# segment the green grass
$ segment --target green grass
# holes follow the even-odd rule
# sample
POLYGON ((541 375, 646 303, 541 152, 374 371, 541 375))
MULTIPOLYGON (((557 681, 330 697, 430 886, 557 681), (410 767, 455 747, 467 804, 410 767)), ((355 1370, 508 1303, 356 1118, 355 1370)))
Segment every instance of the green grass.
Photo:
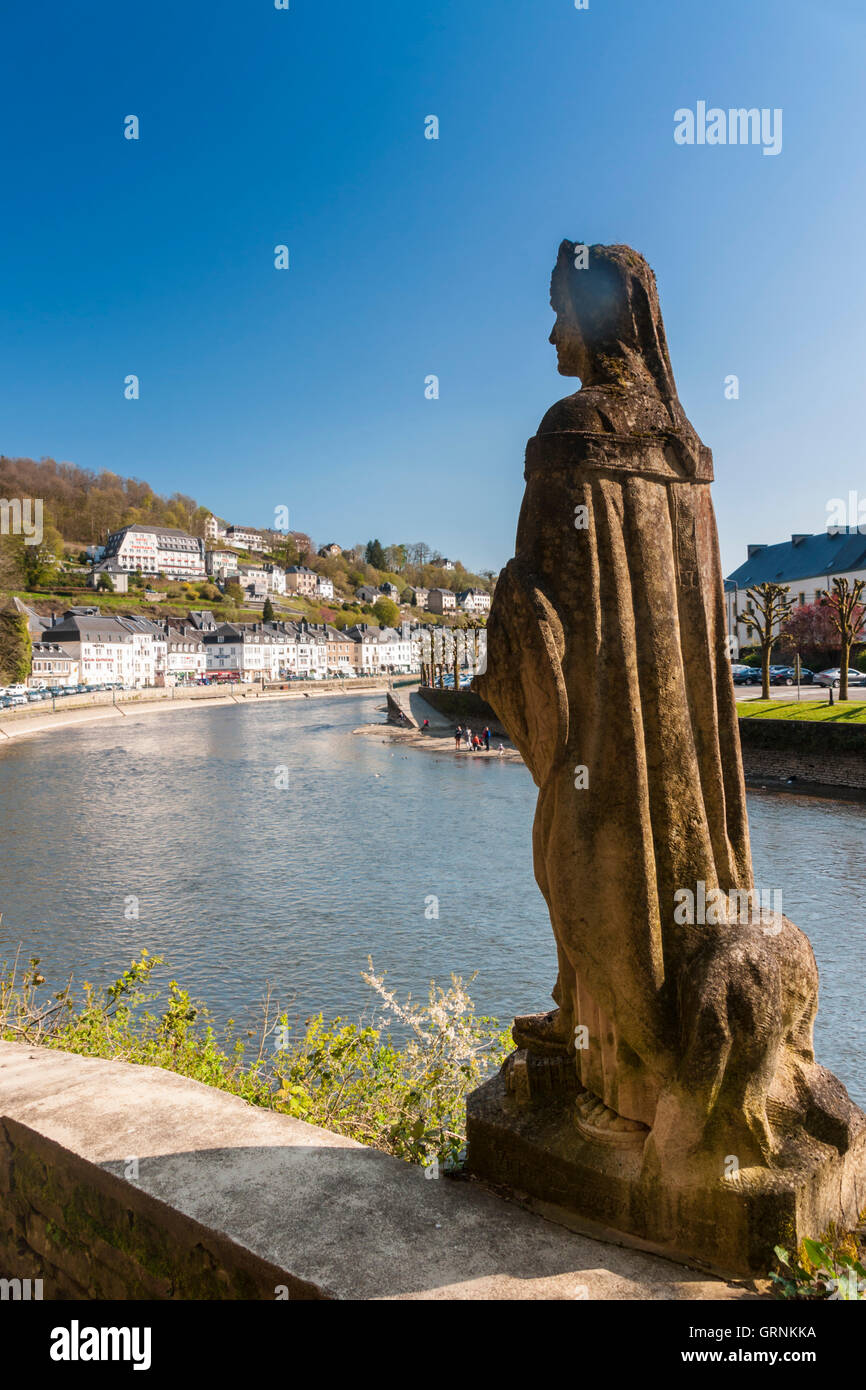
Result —
POLYGON ((737 711, 740 718, 762 718, 850 724, 855 723, 866 723, 866 703, 855 701, 840 702, 836 700, 832 706, 825 700, 809 700, 789 702, 756 699, 738 702, 737 711))

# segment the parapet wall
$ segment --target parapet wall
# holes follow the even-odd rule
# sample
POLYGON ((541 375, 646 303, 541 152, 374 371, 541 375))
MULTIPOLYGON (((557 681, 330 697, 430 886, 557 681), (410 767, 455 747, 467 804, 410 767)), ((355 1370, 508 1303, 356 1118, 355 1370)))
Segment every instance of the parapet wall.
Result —
POLYGON ((742 1298, 748 1293, 649 1254, 606 1245, 550 1223, 467 1182, 453 1182, 331 1133, 166 1071, 0 1041, 0 1280, 41 1280, 44 1299, 407 1299, 742 1298))

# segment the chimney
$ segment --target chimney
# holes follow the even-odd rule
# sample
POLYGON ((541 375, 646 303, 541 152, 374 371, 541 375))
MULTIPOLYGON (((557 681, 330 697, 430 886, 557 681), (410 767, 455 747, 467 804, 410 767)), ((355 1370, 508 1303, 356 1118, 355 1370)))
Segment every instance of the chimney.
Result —
POLYGON ((796 533, 791 535, 791 542, 794 547, 798 546, 810 538, 810 534, 806 533, 796 533))
POLYGON ((747 547, 747 559, 751 559, 755 555, 767 548, 765 542, 760 544, 749 544, 747 547))

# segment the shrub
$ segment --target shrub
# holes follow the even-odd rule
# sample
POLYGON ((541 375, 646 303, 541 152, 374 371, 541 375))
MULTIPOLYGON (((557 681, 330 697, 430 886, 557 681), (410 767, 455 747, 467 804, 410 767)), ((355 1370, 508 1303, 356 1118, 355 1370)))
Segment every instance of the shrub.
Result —
POLYGON ((307 1020, 303 1036, 291 1041, 289 1020, 266 1002, 257 1044, 239 1036, 231 1020, 218 1038, 207 1011, 172 979, 163 1008, 155 1014, 146 1009, 159 995, 151 989, 153 972, 164 960, 144 952, 102 995, 85 982, 81 1000, 74 999, 70 986, 45 999, 38 957, 32 959, 20 979, 15 967, 0 972, 0 1038, 165 1068, 241 1096, 244 1100, 324 1126, 409 1161, 429 1165, 436 1160, 446 1171, 459 1165, 465 1144, 465 1097, 511 1049, 511 1039, 491 1019, 476 1017, 472 1001, 459 976, 444 990, 431 983, 426 1003, 399 1002, 370 964, 363 977, 378 997, 382 1018, 354 1023, 340 1018, 326 1023, 321 1015, 307 1020), (396 1043, 387 1029, 397 1021, 408 1040, 396 1043))

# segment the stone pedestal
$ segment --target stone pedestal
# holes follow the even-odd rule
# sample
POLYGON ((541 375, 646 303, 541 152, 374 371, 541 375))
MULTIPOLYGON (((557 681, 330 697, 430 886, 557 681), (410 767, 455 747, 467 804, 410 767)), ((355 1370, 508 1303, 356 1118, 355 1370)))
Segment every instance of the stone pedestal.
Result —
POLYGON ((775 1244, 792 1250, 804 1236, 819 1238, 832 1221, 851 1228, 866 1205, 866 1124, 858 1129, 847 1152, 810 1138, 791 1144, 774 1168, 743 1168, 731 1176, 687 1182, 663 1173, 650 1179, 644 1166, 645 1134, 627 1135, 620 1141, 589 1136, 579 1127, 582 1087, 564 1077, 559 1087, 549 1061, 520 1050, 510 1056, 501 1072, 470 1095, 467 1102, 468 1168, 473 1175, 550 1219, 600 1238, 653 1251, 727 1277, 766 1276, 773 1263, 775 1244))

